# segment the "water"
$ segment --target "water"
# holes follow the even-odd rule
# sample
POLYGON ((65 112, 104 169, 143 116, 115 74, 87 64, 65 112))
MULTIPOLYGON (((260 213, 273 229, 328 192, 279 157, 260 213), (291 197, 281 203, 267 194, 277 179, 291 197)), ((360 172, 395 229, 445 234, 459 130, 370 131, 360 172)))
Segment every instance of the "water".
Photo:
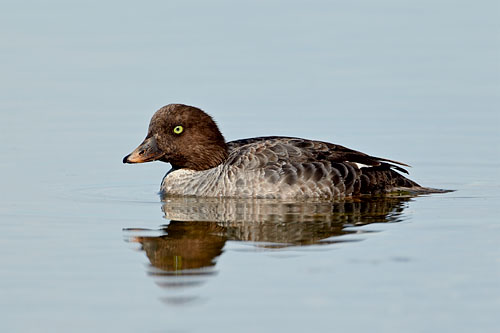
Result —
POLYGON ((411 4, 396 1, 322 2, 147 2, 32 2, 5 2, 0 15, 1 160, 0 310, 2 331, 141 331, 192 332, 219 331, 388 331, 392 332, 469 331, 496 332, 499 323, 500 289, 499 157, 500 9, 497 2, 425 1, 411 4), (161 106, 175 101, 199 106, 214 116, 227 140, 263 135, 291 135, 333 142, 412 165, 411 178, 423 185, 457 190, 448 194, 329 203, 296 203, 185 201, 162 202, 157 194, 167 164, 122 165, 121 159, 143 140, 151 114, 161 106))

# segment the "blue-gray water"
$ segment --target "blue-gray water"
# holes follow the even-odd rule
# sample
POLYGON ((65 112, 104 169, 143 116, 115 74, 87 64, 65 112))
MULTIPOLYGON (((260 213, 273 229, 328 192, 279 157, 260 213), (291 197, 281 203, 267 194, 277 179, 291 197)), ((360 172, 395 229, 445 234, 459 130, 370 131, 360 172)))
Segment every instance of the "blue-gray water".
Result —
POLYGON ((309 1, 149 1, 4 1, 0 13, 0 131, 1 139, 0 328, 2 332, 78 331, 229 332, 279 331, 496 332, 500 323, 500 224, 499 220, 500 156, 500 4, 496 1, 309 1), (448 194, 370 202, 336 204, 327 208, 310 204, 277 206, 222 203, 161 202, 157 192, 167 164, 122 165, 121 159, 144 138, 150 117, 159 107, 172 102, 191 104, 203 108, 215 118, 228 140, 263 135, 291 135, 333 142, 412 165, 410 177, 423 185, 457 190, 448 194), (227 223, 214 223, 213 212, 226 217, 227 223))

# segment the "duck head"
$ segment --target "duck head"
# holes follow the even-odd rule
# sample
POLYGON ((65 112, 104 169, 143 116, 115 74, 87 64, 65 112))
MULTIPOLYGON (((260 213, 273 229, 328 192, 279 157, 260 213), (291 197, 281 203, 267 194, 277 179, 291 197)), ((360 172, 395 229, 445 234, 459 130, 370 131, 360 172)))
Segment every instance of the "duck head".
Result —
POLYGON ((157 160, 170 163, 175 169, 184 168, 200 171, 212 168, 224 162, 228 155, 228 150, 224 138, 213 119, 201 109, 181 104, 170 104, 158 110, 153 116, 150 122, 147 136, 143 142, 130 154, 124 157, 123 163, 143 163, 157 160))

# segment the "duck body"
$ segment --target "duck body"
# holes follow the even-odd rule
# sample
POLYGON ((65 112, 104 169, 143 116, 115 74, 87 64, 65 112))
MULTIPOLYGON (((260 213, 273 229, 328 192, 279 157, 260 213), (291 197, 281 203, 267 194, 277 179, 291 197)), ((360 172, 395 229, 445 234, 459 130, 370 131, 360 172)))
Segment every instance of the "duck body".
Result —
POLYGON ((161 184, 160 193, 164 196, 188 196, 294 199, 315 198, 328 199, 364 195, 380 194, 404 190, 415 192, 433 192, 432 189, 424 188, 404 176, 400 172, 408 173, 400 166, 408 166, 402 163, 372 156, 338 145, 326 142, 290 137, 260 137, 226 142, 211 117, 199 109, 181 104, 171 104, 162 108, 153 116, 146 139, 136 150, 124 158, 124 163, 138 163, 156 160, 172 163, 172 168, 165 176, 161 184))
POLYGON ((339 198, 364 194, 376 194, 394 191, 403 188, 419 187, 419 185, 411 181, 392 169, 395 165, 380 163, 377 159, 363 154, 358 155, 343 147, 324 142, 288 137, 261 137, 228 142, 229 154, 225 162, 213 168, 199 171, 187 169, 172 169, 164 178, 161 185, 161 194, 166 195, 220 197, 289 198, 339 198), (353 155, 349 162, 346 154, 353 155), (364 163, 374 164, 376 166, 369 166, 364 163))

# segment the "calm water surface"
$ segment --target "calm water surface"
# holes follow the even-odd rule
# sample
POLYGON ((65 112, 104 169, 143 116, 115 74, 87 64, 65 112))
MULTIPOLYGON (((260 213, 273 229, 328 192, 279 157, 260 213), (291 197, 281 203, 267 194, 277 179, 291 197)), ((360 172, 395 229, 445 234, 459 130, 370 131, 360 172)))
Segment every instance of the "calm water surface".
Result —
POLYGON ((5 2, 0 15, 0 134, 2 139, 0 221, 0 328, 1 332, 133 331, 162 332, 346 331, 425 332, 497 332, 500 322, 500 224, 499 220, 500 162, 500 43, 499 4, 495 1, 423 1, 411 4, 398 1, 260 2, 201 1, 169 2, 51 2, 5 2), (263 135, 291 135, 333 142, 412 165, 411 178, 423 185, 457 190, 451 193, 421 197, 395 196, 333 202, 277 202, 261 200, 215 200, 160 198, 157 193, 168 164, 121 165, 122 158, 144 138, 150 117, 156 109, 173 101, 196 105, 213 115, 228 140, 263 135))

